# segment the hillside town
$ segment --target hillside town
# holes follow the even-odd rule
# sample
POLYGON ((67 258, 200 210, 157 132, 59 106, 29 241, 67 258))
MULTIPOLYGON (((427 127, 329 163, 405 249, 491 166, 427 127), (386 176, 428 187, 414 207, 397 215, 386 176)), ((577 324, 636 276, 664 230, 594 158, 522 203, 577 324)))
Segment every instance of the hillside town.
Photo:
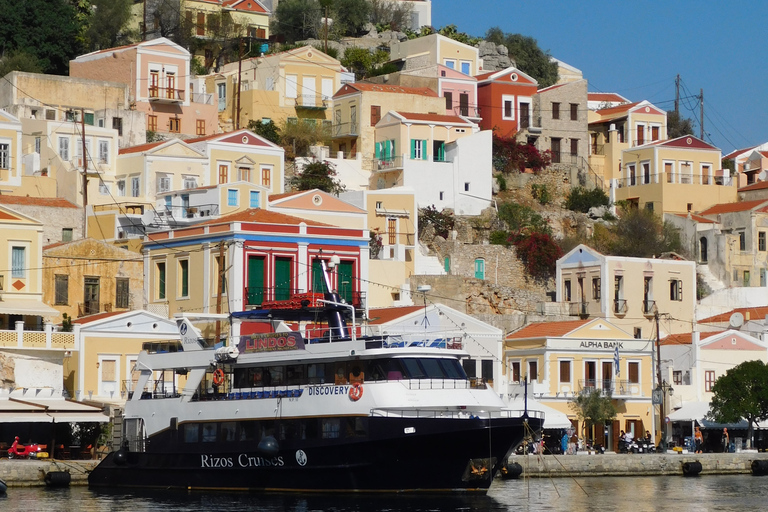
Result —
MULTIPOLYGON (((697 426, 711 427, 703 442, 718 450, 722 428, 709 414, 716 381, 748 360, 768 361, 768 143, 727 153, 690 131, 681 135, 669 112, 644 98, 592 91, 578 64, 547 56, 558 77, 550 84, 518 64, 502 43, 466 41, 429 29, 436 1, 408 0, 409 25, 400 31, 370 25, 357 37, 327 41, 329 19, 324 16, 325 34, 289 45, 271 33, 278 0, 184 0, 177 3, 188 26, 184 42, 164 35, 160 2, 135 1, 130 19, 138 40, 85 53, 68 60, 66 75, 10 70, 0 81, 0 454, 21 426, 48 418, 59 424, 115 422, 132 393, 175 391, 184 375, 162 372, 141 389, 136 362, 145 345, 178 342, 178 317, 268 310, 288 302, 301 309, 308 294, 329 292, 322 275, 325 267, 356 334, 399 336, 403 344, 449 346, 465 351, 462 368, 473 384, 490 387, 511 408, 543 411, 545 433, 574 432, 580 443, 620 451, 620 435, 651 436, 654 445, 685 447, 697 426), (617 413, 608 421, 590 421, 573 403, 595 393, 609 398, 617 413), (384 53, 377 73, 362 73, 341 56, 384 53), (221 50, 224 15, 233 17, 234 53, 221 50), (623 240, 615 227, 630 217, 641 224, 623 240)), ((231 335, 270 331, 274 324, 240 325, 211 320, 202 331, 213 346, 231 335)), ((768 449, 768 435, 744 421, 727 424, 737 447, 768 449)), ((286 325, 301 333, 323 328, 318 322, 299 320, 286 325)))

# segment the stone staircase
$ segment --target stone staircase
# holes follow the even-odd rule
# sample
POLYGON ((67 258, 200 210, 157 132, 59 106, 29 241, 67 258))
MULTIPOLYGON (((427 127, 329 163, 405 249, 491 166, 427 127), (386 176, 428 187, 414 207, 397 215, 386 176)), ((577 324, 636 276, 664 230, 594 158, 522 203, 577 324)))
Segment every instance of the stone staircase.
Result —
POLYGON ((419 275, 446 275, 446 273, 442 262, 435 256, 429 255, 429 249, 424 244, 419 243, 418 249, 415 253, 414 274, 419 275))
POLYGON ((706 291, 706 295, 710 295, 716 291, 726 288, 724 284, 712 273, 707 264, 697 264, 697 277, 701 278, 704 287, 706 291))

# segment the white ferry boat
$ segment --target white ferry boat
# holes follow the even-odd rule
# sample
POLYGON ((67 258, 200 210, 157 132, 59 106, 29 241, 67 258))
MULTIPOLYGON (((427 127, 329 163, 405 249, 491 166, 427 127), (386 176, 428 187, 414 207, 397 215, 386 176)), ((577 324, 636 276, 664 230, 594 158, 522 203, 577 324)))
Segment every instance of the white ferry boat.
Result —
MULTIPOLYGON (((178 320, 181 336, 179 344, 148 344, 136 363, 141 373, 136 389, 124 406, 123 448, 108 455, 89 475, 90 486, 272 491, 348 492, 485 492, 507 457, 525 435, 541 429, 542 414, 505 410, 503 402, 489 387, 473 385, 459 362, 469 354, 442 342, 440 346, 407 346, 395 339, 357 337, 347 329, 336 293, 327 293, 323 309, 328 315, 329 334, 319 339, 306 338, 294 331, 242 336, 217 349, 206 345, 199 331, 186 317, 178 320), (167 383, 185 380, 178 390, 167 383)), ((232 319, 277 316, 278 310, 235 313, 232 319)))

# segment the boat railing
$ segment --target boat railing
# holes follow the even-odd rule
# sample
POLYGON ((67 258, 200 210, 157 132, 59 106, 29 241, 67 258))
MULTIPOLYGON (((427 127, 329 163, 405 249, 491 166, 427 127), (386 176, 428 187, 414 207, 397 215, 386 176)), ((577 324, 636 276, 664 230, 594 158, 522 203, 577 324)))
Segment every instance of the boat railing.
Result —
MULTIPOLYGON (((375 408, 370 411, 370 416, 379 417, 415 418, 422 419, 466 419, 509 418, 518 418, 523 416, 525 411, 519 410, 503 409, 496 411, 476 411, 463 409, 459 410, 451 410, 395 408, 391 409, 375 408)), ((541 411, 527 410, 527 416, 543 419, 545 414, 541 411)))
POLYGON ((469 380, 453 379, 405 379, 400 381, 400 383, 410 390, 450 389, 469 389, 474 387, 469 380))

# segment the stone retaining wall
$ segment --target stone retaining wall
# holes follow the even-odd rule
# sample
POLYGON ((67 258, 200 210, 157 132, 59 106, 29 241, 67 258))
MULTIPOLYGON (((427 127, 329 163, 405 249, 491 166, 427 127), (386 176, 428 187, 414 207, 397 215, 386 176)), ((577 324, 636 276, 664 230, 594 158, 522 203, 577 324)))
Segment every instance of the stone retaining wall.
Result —
POLYGON ((71 485, 87 485, 88 474, 100 461, 54 461, 18 460, 0 459, 0 479, 4 480, 9 487, 26 487, 45 486, 44 478, 46 473, 53 471, 69 471, 71 475, 71 485))
POLYGON ((753 460, 768 460, 768 453, 740 453, 728 454, 719 453, 715 454, 615 454, 593 455, 550 455, 540 456, 532 455, 510 457, 509 462, 516 462, 523 467, 523 476, 538 477, 604 476, 626 476, 683 475, 682 463, 698 461, 702 464, 701 475, 751 473, 751 464, 753 460))

